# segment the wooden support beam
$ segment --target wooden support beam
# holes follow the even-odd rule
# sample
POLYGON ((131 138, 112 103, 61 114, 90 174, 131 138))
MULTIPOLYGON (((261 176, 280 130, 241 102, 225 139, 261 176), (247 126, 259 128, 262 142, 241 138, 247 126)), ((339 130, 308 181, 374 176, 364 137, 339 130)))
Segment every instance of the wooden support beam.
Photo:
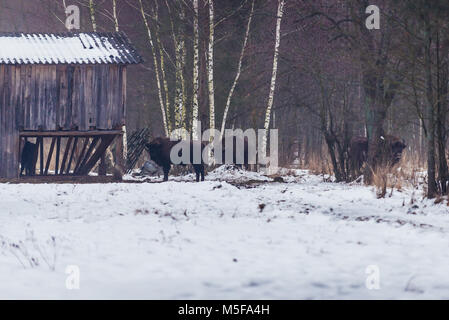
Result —
POLYGON ((36 149, 34 150, 33 161, 32 167, 31 170, 31 175, 35 175, 36 170, 36 166, 38 158, 39 146, 39 139, 37 139, 36 144, 36 149))
POLYGON ((76 152, 77 143, 79 138, 77 137, 76 136, 73 145, 72 150, 69 161, 67 167, 66 172, 64 173, 69 174, 70 172, 71 165, 74 157, 75 150, 76 152))
POLYGON ((123 136, 121 135, 119 135, 116 140, 115 143, 115 150, 116 166, 117 168, 115 169, 118 169, 124 173, 125 171, 125 162, 123 140, 123 136))
POLYGON ((73 141, 73 137, 72 136, 68 138, 68 139, 64 153, 60 171, 59 174, 64 174, 65 167, 67 159, 71 145, 72 141, 73 141))
POLYGON ((81 165, 81 161, 82 161, 88 144, 90 139, 88 138, 90 137, 86 137, 84 141, 83 147, 78 159, 75 167, 74 172, 75 173, 77 172, 80 165, 81 165))
POLYGON ((91 137, 95 136, 114 135, 122 134, 122 130, 96 130, 92 131, 20 131, 20 137, 53 137, 57 136, 62 137, 68 137, 72 136, 77 137, 91 137))
MULTIPOLYGON (((21 167, 21 161, 22 145, 22 137, 19 137, 19 145, 18 156, 18 160, 21 167)), ((0 157, 1 159, 1 155, 0 153, 0 157)), ((26 139, 25 137, 24 139, 26 139)), ((19 172, 20 174, 20 171, 19 172)))
POLYGON ((40 175, 43 175, 44 173, 44 141, 43 137, 39 137, 38 140, 39 138, 40 157, 40 175))
POLYGON ((114 139, 116 137, 112 136, 106 136, 108 137, 103 137, 101 138, 101 142, 99 146, 95 151, 88 161, 80 168, 79 173, 80 175, 84 175, 88 174, 91 169, 93 168, 100 158, 104 154, 106 150, 114 139))
POLYGON ((84 157, 84 158, 75 174, 82 174, 84 173, 80 173, 85 171, 84 168, 86 163, 89 159, 92 152, 100 139, 100 137, 94 137, 84 157))
POLYGON ((59 173, 59 167, 60 153, 61 141, 61 137, 59 136, 57 137, 56 150, 56 155, 55 170, 55 174, 58 175, 59 173))
POLYGON ((48 175, 48 173, 51 161, 53 154, 54 149, 56 141, 56 140, 55 136, 52 140, 49 152, 47 159, 45 168, 44 175, 48 175))

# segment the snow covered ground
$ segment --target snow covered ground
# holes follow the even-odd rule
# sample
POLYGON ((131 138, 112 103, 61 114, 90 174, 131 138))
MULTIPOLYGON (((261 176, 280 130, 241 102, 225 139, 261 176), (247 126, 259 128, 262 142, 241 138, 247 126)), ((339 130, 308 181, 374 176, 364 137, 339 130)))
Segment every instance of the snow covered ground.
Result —
POLYGON ((371 187, 323 182, 322 178, 298 170, 296 176, 284 177, 285 183, 277 182, 254 173, 229 172, 220 167, 200 183, 191 182, 193 176, 172 179, 167 183, 58 185, 0 184, 0 298, 77 299, 81 298, 190 299, 366 299, 389 298, 398 299, 449 298, 449 208, 445 202, 438 204, 422 198, 422 191, 416 191, 411 204, 412 190, 395 191, 391 197, 377 199, 371 187), (69 290, 66 285, 67 279, 75 279, 79 269, 79 289, 69 290), (379 289, 367 289, 366 280, 375 287, 378 279, 379 289))

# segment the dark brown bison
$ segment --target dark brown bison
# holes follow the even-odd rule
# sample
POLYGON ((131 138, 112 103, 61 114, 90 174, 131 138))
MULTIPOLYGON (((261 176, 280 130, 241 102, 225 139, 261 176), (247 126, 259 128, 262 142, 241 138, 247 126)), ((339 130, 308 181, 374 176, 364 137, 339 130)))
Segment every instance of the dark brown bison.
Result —
MULTIPOLYGON (((197 142, 177 140, 178 141, 171 141, 169 138, 159 137, 146 144, 146 148, 149 153, 152 160, 163 169, 164 175, 164 181, 168 181, 168 175, 172 164, 176 164, 172 160, 170 155, 173 148, 179 143, 188 143, 190 150, 190 159, 184 163, 182 162, 177 164, 183 165, 192 164, 196 175, 196 181, 198 182, 201 175, 201 181, 204 181, 205 170, 204 169, 204 163, 200 154, 198 159, 194 158, 194 154, 198 149, 202 152, 204 148, 204 144, 197 142)), ((182 157, 182 151, 177 152, 179 157, 182 157)))
MULTIPOLYGON (((386 166, 386 165, 393 166, 399 162, 401 158, 403 150, 406 148, 405 142, 397 137, 390 135, 386 135, 382 138, 381 145, 381 149, 382 151, 379 160, 380 164, 386 166)), ((368 138, 364 137, 357 136, 352 138, 350 143, 349 154, 349 158, 353 172, 358 173, 363 165, 367 161, 368 151, 368 144, 369 146, 368 138)))
POLYGON ((37 149, 37 144, 26 141, 21 154, 21 168, 20 175, 22 175, 25 170, 25 174, 29 176, 34 175, 34 165, 36 157, 37 149))
POLYGON ((226 164, 233 164, 239 167, 245 166, 243 167, 248 170, 250 164, 251 156, 255 156, 255 150, 253 151, 254 155, 249 154, 253 150, 249 150, 251 146, 250 145, 247 137, 232 136, 232 145, 227 145, 227 139, 225 138, 221 139, 222 154, 221 163, 226 164), (228 153, 228 157, 232 154, 232 159, 226 159, 226 153, 228 153))
POLYGON ((353 137, 350 142, 349 155, 349 159, 351 168, 354 173, 358 174, 365 161, 367 160, 368 146, 368 139, 364 137, 353 137))

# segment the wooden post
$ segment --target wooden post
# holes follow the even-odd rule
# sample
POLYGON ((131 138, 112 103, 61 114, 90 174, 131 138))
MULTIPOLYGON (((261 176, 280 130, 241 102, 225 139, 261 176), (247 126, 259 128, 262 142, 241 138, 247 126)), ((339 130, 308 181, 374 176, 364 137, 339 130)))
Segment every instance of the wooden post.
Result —
POLYGON ((60 175, 64 174, 64 170, 65 170, 66 163, 69 153, 73 139, 73 137, 69 137, 67 141, 66 146, 64 153, 62 162, 61 167, 59 173, 60 175))
POLYGON ((47 160, 45 168, 44 175, 48 175, 48 173, 51 161, 53 154, 54 149, 56 141, 56 137, 53 137, 52 140, 49 152, 47 158, 47 160))
POLYGON ((121 175, 125 174, 124 173, 125 168, 125 164, 123 150, 123 139, 122 135, 118 135, 115 139, 115 159, 116 157, 115 166, 115 171, 119 170, 121 175))
POLYGON ((40 161, 40 175, 43 175, 44 173, 44 139, 45 138, 41 137, 39 139, 39 145, 40 151, 39 149, 40 157, 39 155, 40 161))
POLYGON ((36 166, 38 158, 39 146, 40 140, 38 139, 36 139, 36 147, 34 151, 33 158, 32 166, 31 171, 31 175, 33 175, 34 176, 36 172, 36 166))
POLYGON ((68 166, 67 164, 66 174, 69 174, 73 158, 74 158, 74 155, 77 149, 78 136, 77 138, 76 136, 73 145, 72 150, 69 161, 68 166))
POLYGON ((59 165, 60 153, 61 141, 61 137, 57 137, 56 146, 56 155, 55 170, 55 174, 58 175, 59 173, 59 165))
MULTIPOLYGON (((19 136, 19 141, 18 145, 19 145, 17 157, 20 169, 20 171, 18 167, 17 177, 20 177, 21 165, 21 161, 22 147, 22 137, 19 136)), ((24 138, 25 142, 27 139, 28 138, 24 138)), ((1 158, 1 153, 0 155, 0 160, 1 158)), ((23 143, 24 146, 26 144, 24 143, 23 143)), ((0 165, 1 167, 1 162, 0 165)))

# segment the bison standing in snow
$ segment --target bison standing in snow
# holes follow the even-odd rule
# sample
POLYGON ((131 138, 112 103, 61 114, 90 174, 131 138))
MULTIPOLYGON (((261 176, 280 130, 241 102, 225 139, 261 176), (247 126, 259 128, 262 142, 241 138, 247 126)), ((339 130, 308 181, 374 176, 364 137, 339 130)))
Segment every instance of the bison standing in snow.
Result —
POLYGON ((25 170, 25 174, 29 176, 34 175, 33 168, 37 150, 37 144, 26 141, 24 146, 22 150, 21 159, 21 170, 20 175, 22 175, 25 170))
MULTIPOLYGON (((187 162, 176 163, 182 165, 192 164, 196 175, 196 180, 198 183, 201 175, 201 181, 204 181, 205 170, 204 169, 204 163, 201 154, 199 156, 199 164, 194 158, 194 154, 198 149, 202 152, 204 148, 204 144, 199 142, 176 140, 178 141, 171 141, 169 138, 159 137, 146 144, 146 148, 149 153, 152 160, 163 169, 164 175, 164 181, 168 181, 168 175, 172 164, 177 164, 172 161, 171 156, 172 149, 179 143, 188 143, 188 148, 190 148, 190 158, 187 162)), ((178 153, 178 157, 182 157, 182 149, 178 153)))
MULTIPOLYGON (((379 163, 384 166, 393 166, 399 162, 401 158, 403 150, 406 148, 405 142, 397 137, 391 135, 387 135, 384 137, 382 137, 382 143, 381 154, 379 158, 380 162, 379 163)), ((359 173, 362 166, 367 160, 369 143, 368 138, 364 137, 357 136, 352 138, 350 143, 349 154, 349 158, 352 170, 355 173, 359 173)))

